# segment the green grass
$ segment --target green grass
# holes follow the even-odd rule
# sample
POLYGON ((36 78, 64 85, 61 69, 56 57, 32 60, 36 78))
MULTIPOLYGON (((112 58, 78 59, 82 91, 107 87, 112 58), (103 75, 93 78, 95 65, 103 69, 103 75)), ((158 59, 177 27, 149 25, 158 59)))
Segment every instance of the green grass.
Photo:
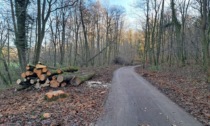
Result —
MULTIPOLYGON (((7 89, 16 87, 17 86, 16 84, 16 80, 22 77, 20 77, 20 73, 21 73, 19 64, 14 62, 11 62, 9 68, 10 75, 12 80, 12 83, 11 84, 7 84, 3 83, 2 78, 0 78, 0 91, 7 89)), ((4 78, 7 78, 5 79, 9 80, 8 77, 8 76, 5 71, 5 68, 3 64, 1 62, 0 67, 0 69, 2 73, 4 73, 6 74, 3 74, 4 78)))

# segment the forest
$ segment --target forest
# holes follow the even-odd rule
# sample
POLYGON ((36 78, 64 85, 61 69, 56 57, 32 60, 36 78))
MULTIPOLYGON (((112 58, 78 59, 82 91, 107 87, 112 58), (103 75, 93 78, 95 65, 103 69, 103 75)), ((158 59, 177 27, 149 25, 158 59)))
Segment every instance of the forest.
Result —
POLYGON ((209 76, 210 58, 209 53, 210 9, 209 1, 195 0, 163 0, 161 1, 151 0, 136 1, 131 5, 135 11, 133 15, 136 21, 130 22, 137 27, 129 26, 128 17, 125 8, 119 5, 110 5, 104 1, 64 0, 3 0, 1 7, 1 21, 0 25, 1 29, 1 53, 0 57, 1 61, 1 69, 0 76, 3 83, 10 84, 16 79, 15 75, 25 70, 26 64, 35 64, 40 61, 50 66, 58 67, 71 65, 78 66, 105 66, 111 64, 121 62, 121 64, 133 64, 136 60, 144 65, 151 64, 157 69, 162 65, 166 64, 170 66, 176 66, 180 67, 188 65, 193 65, 197 64, 203 67, 209 76))
POLYGON ((103 4, 99 1, 68 0, 36 0, 38 1, 30 0, 4 0, 1 9, 1 55, 1 68, 2 70, 0 74, 1 80, 6 84, 10 84, 16 79, 14 75, 24 71, 27 64, 37 64, 39 61, 50 66, 58 67, 71 65, 74 66, 101 66, 108 65, 114 62, 114 59, 122 59, 119 57, 123 57, 123 62, 130 63, 135 59, 138 50, 139 42, 137 33, 133 30, 125 27, 125 9, 121 6, 115 5, 111 6, 103 4), (14 69, 14 73, 10 71, 14 69), (15 78, 11 78, 12 75, 15 78))
POLYGON ((11 78, 14 74, 9 71, 14 70, 18 72, 25 70, 26 64, 35 64, 40 61, 50 66, 66 66, 70 65, 79 66, 102 66, 111 64, 119 59, 124 64, 131 64, 139 60, 143 65, 150 64, 157 68, 162 64, 182 66, 194 64, 200 64, 207 72, 210 65, 209 46, 209 31, 210 27, 208 22, 210 18, 209 13, 209 1, 191 0, 164 0, 160 1, 152 0, 153 1, 143 0, 135 1, 130 5, 133 9, 132 17, 136 20, 129 23, 128 14, 123 6, 117 5, 110 5, 103 1, 65 0, 45 0, 41 1, 29 0, 3 0, 1 7, 1 35, 0 39, 1 45, 1 71, 0 75, 1 79, 4 83, 9 84, 16 79, 11 78))

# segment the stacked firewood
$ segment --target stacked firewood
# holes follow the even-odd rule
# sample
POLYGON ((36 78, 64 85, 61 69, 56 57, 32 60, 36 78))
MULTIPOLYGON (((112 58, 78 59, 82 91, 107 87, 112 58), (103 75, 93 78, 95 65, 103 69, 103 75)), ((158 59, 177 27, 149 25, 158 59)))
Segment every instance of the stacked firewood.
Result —
POLYGON ((59 87, 63 87, 71 83, 77 85, 78 79, 81 77, 74 76, 71 74, 69 74, 78 71, 78 68, 76 67, 67 67, 58 69, 52 68, 47 67, 47 66, 40 63, 39 63, 35 65, 29 65, 29 63, 26 67, 26 71, 21 74, 21 77, 24 79, 19 79, 15 82, 25 88, 31 87, 32 86, 38 89, 40 88, 49 86, 55 88, 59 87))

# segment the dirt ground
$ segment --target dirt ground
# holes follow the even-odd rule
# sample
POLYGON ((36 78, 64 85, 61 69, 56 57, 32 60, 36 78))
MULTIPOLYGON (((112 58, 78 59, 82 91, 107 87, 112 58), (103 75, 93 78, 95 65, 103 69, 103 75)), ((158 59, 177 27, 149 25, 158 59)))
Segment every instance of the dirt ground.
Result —
POLYGON ((144 69, 141 67, 136 68, 136 72, 143 76, 143 77, 149 81, 162 92, 168 96, 168 97, 179 105, 196 118, 206 126, 210 126, 210 90, 207 82, 206 81, 206 75, 199 66, 195 66, 191 67, 190 66, 186 66, 186 67, 179 68, 175 67, 165 67, 165 68, 158 71, 152 70, 148 67, 144 69))
MULTIPOLYGON (((83 125, 86 126, 93 125, 103 110, 103 105, 108 93, 109 88, 102 86, 92 87, 88 87, 85 83, 77 87, 70 86, 62 88, 57 88, 64 91, 68 94, 67 98, 60 99, 56 101, 50 102, 44 101, 44 94, 50 90, 55 90, 50 88, 38 90, 31 90, 15 91, 14 87, 0 92, 0 126, 14 125, 17 126, 79 126, 83 125), (43 113, 50 113, 50 117, 46 118, 42 117, 43 113)), ((105 84, 111 82, 112 76, 113 71, 121 66, 109 66, 107 67, 82 68, 82 70, 87 71, 94 71, 96 74, 92 80, 100 81, 105 84)))

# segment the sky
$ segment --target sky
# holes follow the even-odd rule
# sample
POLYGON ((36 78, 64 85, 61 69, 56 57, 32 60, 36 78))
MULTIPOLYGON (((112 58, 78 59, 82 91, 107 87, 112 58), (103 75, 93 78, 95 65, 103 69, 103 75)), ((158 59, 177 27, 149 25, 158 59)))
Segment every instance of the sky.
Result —
MULTIPOLYGON (((137 29, 136 28, 138 29, 140 28, 137 28, 137 24, 139 27, 139 22, 141 22, 141 20, 144 20, 144 16, 145 17, 143 12, 139 11, 136 10, 134 6, 136 5, 137 1, 141 2, 140 1, 142 0, 101 0, 107 3, 109 5, 119 5, 124 7, 126 11, 126 17, 127 23, 131 26, 127 26, 133 29, 137 29), (142 17, 143 15, 143 19, 142 17)), ((165 6, 169 6, 170 2, 170 0, 165 0, 165 6)), ((158 0, 156 1, 160 2, 163 0, 158 0)))
POLYGON ((109 0, 110 5, 119 5, 123 6, 126 10, 126 11, 130 11, 132 9, 131 5, 133 5, 135 1, 136 0, 109 0))
MULTIPOLYGON (((124 7, 126 11, 126 19, 127 19, 129 24, 134 24, 136 20, 134 13, 134 9, 135 10, 133 7, 136 1, 137 0, 104 0, 110 5, 119 5, 124 7)), ((130 26, 128 27, 132 27, 134 26, 130 26)))

